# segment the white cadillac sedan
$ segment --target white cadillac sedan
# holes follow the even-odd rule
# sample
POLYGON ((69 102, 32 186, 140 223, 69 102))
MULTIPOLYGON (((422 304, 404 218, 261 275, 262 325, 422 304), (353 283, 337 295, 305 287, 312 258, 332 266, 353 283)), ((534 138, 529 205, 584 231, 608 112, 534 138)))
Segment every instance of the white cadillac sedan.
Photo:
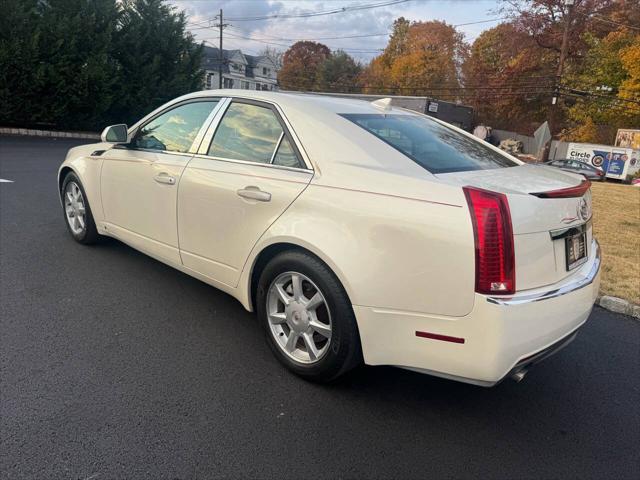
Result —
POLYGON ((116 125, 104 129, 101 143, 71 148, 59 171, 58 185, 67 227, 77 242, 88 244, 108 235, 236 297, 247 310, 255 310, 275 356, 292 371, 310 380, 330 381, 359 364, 396 366, 488 387, 509 376, 520 380, 531 366, 569 343, 590 314, 599 286, 600 251, 592 233, 590 184, 580 176, 548 167, 529 166, 459 129, 427 116, 391 106, 388 99, 371 102, 308 95, 226 90, 191 93, 162 106, 131 127, 116 125))

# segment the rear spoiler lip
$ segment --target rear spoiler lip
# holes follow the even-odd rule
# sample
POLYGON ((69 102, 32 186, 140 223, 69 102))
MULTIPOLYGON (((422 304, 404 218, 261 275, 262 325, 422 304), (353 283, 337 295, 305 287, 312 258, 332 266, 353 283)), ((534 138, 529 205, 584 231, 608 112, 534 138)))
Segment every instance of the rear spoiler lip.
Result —
POLYGON ((574 198, 583 196, 591 187, 591 182, 588 180, 583 180, 579 185, 572 187, 549 191, 541 192, 530 193, 530 195, 545 199, 568 198, 574 198))

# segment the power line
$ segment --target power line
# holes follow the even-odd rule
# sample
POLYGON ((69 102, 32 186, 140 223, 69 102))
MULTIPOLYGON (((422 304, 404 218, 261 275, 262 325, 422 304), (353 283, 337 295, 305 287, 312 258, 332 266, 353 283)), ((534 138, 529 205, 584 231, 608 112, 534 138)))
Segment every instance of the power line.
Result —
MULTIPOLYGON (((239 22, 246 21, 257 21, 275 19, 306 18, 336 14, 377 8, 396 5, 409 2, 415 0, 386 0, 381 2, 348 6, 328 10, 297 13, 286 13, 249 17, 232 17, 227 19, 230 21, 235 21, 239 22)), ((206 23, 207 21, 197 23, 201 24, 206 23)))
MULTIPOLYGON (((269 45, 284 47, 288 48, 292 45, 270 41, 275 40, 294 42, 301 41, 311 41, 329 39, 335 39, 358 38, 377 36, 388 35, 394 32, 388 32, 386 33, 381 33, 343 36, 312 38, 300 38, 296 39, 292 38, 274 37, 263 35, 267 38, 260 38, 244 35, 239 35, 235 33, 227 33, 227 35, 236 38, 262 43, 269 45)), ((363 49, 344 47, 337 47, 331 46, 329 47, 335 50, 341 50, 356 53, 378 53, 384 51, 384 49, 363 49)), ((473 23, 484 23, 488 21, 498 21, 502 19, 493 19, 479 22, 470 22, 473 23)), ((229 27, 242 32, 246 32, 245 31, 236 27, 230 26, 229 27)), ((469 23, 466 24, 452 25, 453 27, 471 24, 469 23)))
MULTIPOLYGON (((426 86, 399 86, 395 87, 365 86, 342 83, 332 83, 327 86, 331 89, 337 88, 342 92, 334 91, 333 93, 356 93, 361 92, 366 89, 380 95, 409 92, 413 92, 417 96, 432 98, 444 101, 451 98, 451 101, 467 101, 472 99, 477 96, 474 92, 470 93, 463 92, 451 93, 437 92, 433 89, 426 86)), ((535 97, 548 97, 555 93, 553 88, 544 89, 540 88, 538 89, 508 93, 498 92, 489 92, 481 96, 481 100, 499 100, 505 98, 527 98, 532 99, 535 97)), ((640 107, 619 105, 615 103, 622 99, 599 96, 592 101, 598 103, 605 103, 607 108, 620 112, 631 113, 635 114, 640 113, 640 107)), ((326 89, 310 88, 303 84, 299 83, 288 84, 287 89, 292 89, 300 91, 332 93, 326 91, 326 89)), ((584 101, 586 96, 568 93, 560 93, 561 96, 567 96, 580 98, 584 101)))
POLYGON ((572 94, 578 96, 586 96, 594 98, 600 98, 612 101, 620 101, 634 104, 640 106, 640 101, 635 101, 635 100, 616 97, 612 97, 572 88, 561 86, 561 90, 565 90, 565 94, 572 94))
MULTIPOLYGON (((445 101, 449 99, 453 100, 470 99, 477 97, 473 94, 435 92, 427 87, 386 87, 360 86, 353 84, 336 87, 343 91, 333 93, 356 93, 359 91, 367 90, 377 92, 382 95, 387 94, 395 94, 412 93, 417 96, 421 96, 439 99, 445 101)), ((498 92, 494 93, 488 93, 482 96, 482 100, 495 100, 507 98, 514 98, 542 96, 550 96, 552 92, 550 89, 540 89, 538 90, 515 92, 507 94, 498 92)), ((301 87, 306 88, 306 85, 293 83, 287 85, 287 88, 299 89, 301 87)), ((335 85, 328 88, 336 89, 335 85)), ((315 91, 320 91, 316 87, 315 91)))
POLYGON ((255 21, 275 19, 305 18, 336 14, 354 11, 364 10, 406 3, 414 0, 387 0, 381 2, 366 4, 347 6, 330 10, 299 13, 287 13, 248 17, 241 17, 229 18, 230 21, 255 21))
MULTIPOLYGON (((233 33, 227 33, 226 35, 234 38, 243 39, 264 44, 277 46, 290 48, 289 44, 278 43, 250 37, 247 36, 237 35, 233 33)), ((363 49, 343 48, 339 48, 339 49, 356 53, 380 53, 384 49, 363 49)), ((209 40, 208 38, 204 40, 209 40)))
POLYGON ((624 27, 631 29, 640 31, 640 27, 627 24, 615 21, 607 17, 602 16, 595 13, 578 12, 579 14, 584 16, 588 18, 590 17, 600 22, 624 27))
MULTIPOLYGON (((292 42, 308 40, 307 41, 327 40, 348 39, 357 38, 361 38, 390 35, 392 32, 389 31, 387 32, 374 33, 366 34, 346 35, 342 36, 320 37, 312 38, 306 37, 292 38, 276 37, 261 33, 260 35, 265 38, 271 40, 290 41, 292 42)), ((237 27, 232 27, 233 29, 246 34, 251 34, 251 33, 237 27)))
MULTIPOLYGON (((393 31, 389 31, 385 32, 375 33, 337 36, 321 37, 312 38, 306 37, 293 38, 277 37, 270 36, 262 33, 261 36, 272 40, 289 41, 293 42, 307 40, 307 41, 328 40, 363 38, 389 35, 393 34, 393 31)), ((456 24, 451 25, 453 28, 457 27, 500 21, 507 19, 509 17, 499 17, 501 18, 496 18, 478 21, 456 24)), ((233 30, 238 30, 246 34, 252 33, 238 27, 232 26, 233 30)))

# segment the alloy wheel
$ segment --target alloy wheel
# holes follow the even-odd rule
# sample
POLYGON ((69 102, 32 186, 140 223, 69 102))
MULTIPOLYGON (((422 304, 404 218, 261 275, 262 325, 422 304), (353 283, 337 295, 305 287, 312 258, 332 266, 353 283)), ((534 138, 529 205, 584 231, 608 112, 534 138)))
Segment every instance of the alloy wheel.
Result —
POLYGON ((65 187, 64 196, 65 213, 68 224, 72 232, 76 235, 80 235, 86 230, 86 208, 84 198, 81 190, 77 183, 73 181, 69 181, 65 187))
POLYGON ((321 360, 328 350, 331 342, 332 330, 332 323, 329 307, 323 294, 314 282, 304 275, 297 272, 286 272, 281 274, 271 283, 267 295, 267 313, 270 331, 280 349, 289 357, 297 362, 305 364, 314 364, 321 360))

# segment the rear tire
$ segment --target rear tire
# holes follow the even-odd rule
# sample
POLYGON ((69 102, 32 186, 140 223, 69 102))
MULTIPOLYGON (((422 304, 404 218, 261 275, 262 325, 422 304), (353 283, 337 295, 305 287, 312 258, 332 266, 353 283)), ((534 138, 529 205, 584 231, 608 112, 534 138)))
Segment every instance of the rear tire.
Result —
POLYGON ((81 182, 74 172, 70 172, 64 178, 61 189, 61 196, 63 207, 63 213, 68 231, 77 242, 86 245, 97 243, 99 236, 87 197, 81 182))
POLYGON ((262 272, 259 280, 256 298, 258 318, 264 330, 268 343, 278 360, 292 372, 310 381, 327 382, 332 381, 358 365, 362 362, 361 345, 354 313, 347 295, 334 273, 316 257, 300 251, 288 251, 279 254, 269 261, 262 272))

